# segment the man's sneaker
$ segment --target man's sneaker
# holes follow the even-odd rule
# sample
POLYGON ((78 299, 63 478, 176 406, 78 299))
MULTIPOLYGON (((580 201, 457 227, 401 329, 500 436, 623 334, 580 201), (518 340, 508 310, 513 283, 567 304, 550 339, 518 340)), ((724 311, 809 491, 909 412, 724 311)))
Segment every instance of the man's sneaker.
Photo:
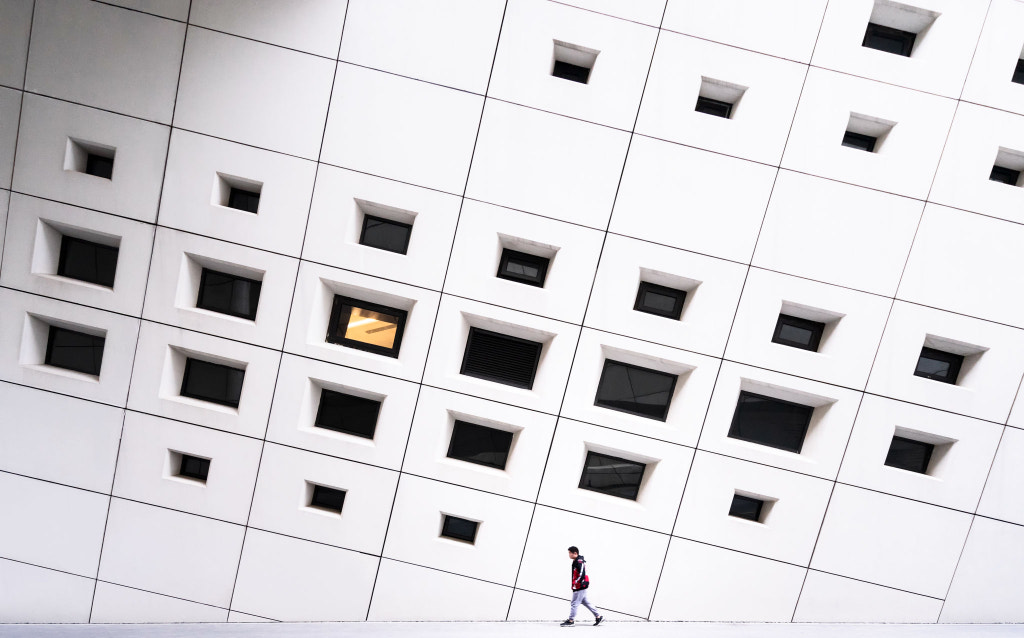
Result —
POLYGON ((569 627, 574 626, 574 619, 567 619, 560 624, 560 626, 565 627, 569 627))
POLYGON ((603 620, 603 616, 597 616, 594 621, 593 625, 596 626, 600 624, 603 620))

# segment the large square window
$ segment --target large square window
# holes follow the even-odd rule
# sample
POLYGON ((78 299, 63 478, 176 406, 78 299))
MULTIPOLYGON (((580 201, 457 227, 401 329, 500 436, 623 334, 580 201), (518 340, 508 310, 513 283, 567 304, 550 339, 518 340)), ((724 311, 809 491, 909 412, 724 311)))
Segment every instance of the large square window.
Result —
POLYGON ((314 426, 369 439, 373 439, 382 402, 375 400, 351 395, 322 388, 314 426))
POLYGON ((111 288, 114 284, 119 248, 115 246, 110 246, 70 236, 64 235, 61 240, 57 271, 57 275, 111 288))
POLYGON ((347 297, 335 296, 326 339, 328 342, 392 357, 398 357, 408 311, 370 303, 347 297))
POLYGON ((455 420, 447 457, 499 469, 505 469, 514 433, 463 421, 455 420))
POLYGON ((100 374, 105 341, 104 337, 84 333, 50 325, 44 361, 44 364, 95 376, 100 374))
POLYGON ((336 513, 341 513, 345 499, 346 493, 345 491, 320 485, 314 485, 310 503, 310 507, 318 508, 336 513))
POLYGON ((445 515, 443 521, 441 536, 474 544, 479 525, 478 522, 449 515, 445 515))
POLYGON ((549 263, 548 258, 538 256, 505 248, 502 252, 497 277, 543 288, 549 263))
POLYGON ((641 463, 592 451, 588 451, 579 485, 579 488, 598 492, 631 500, 636 500, 646 466, 641 463))
POLYGON ((412 229, 412 225, 366 214, 364 218, 359 243, 363 245, 404 255, 407 251, 412 229))
POLYGON ((874 23, 869 23, 862 41, 862 46, 910 58, 917 34, 910 32, 874 23))
POLYGON ((956 384, 964 360, 963 356, 923 346, 914 372, 916 376, 951 384, 956 384))
POLYGON ((729 432, 728 437, 796 453, 800 453, 813 412, 813 407, 741 390, 729 432))
POLYGON ((759 499, 738 494, 734 494, 730 507, 729 516, 740 518, 760 523, 764 501, 759 499))
POLYGON ((177 476, 188 478, 205 483, 207 480, 211 461, 208 459, 182 454, 177 476))
POLYGON ((935 445, 899 436, 893 436, 884 464, 888 466, 918 473, 926 474, 935 445))
POLYGON ((230 186, 227 203, 228 207, 250 213, 257 214, 260 198, 260 192, 248 190, 234 186, 230 186))
POLYGON ((187 358, 180 392, 182 396, 236 408, 239 404, 245 371, 228 366, 192 358, 187 358))
POLYGON ((464 375, 531 390, 542 350, 543 344, 474 327, 470 329, 460 373, 464 375))
POLYGON ((599 383, 595 400, 595 405, 640 416, 664 421, 667 415, 677 379, 675 375, 606 359, 599 383))
POLYGON ((676 320, 680 319, 687 293, 683 290, 676 289, 647 282, 640 282, 634 308, 635 310, 676 320))
POLYGON ((111 157, 99 154, 89 153, 86 160, 86 168, 85 173, 106 179, 112 179, 112 175, 114 162, 114 157, 111 157))
POLYGON ((817 352, 826 324, 789 315, 779 314, 776 327, 771 342, 792 347, 817 352))
POLYGON ((256 280, 203 268, 201 273, 197 303, 198 308, 242 318, 253 321, 256 317, 262 282, 256 280))

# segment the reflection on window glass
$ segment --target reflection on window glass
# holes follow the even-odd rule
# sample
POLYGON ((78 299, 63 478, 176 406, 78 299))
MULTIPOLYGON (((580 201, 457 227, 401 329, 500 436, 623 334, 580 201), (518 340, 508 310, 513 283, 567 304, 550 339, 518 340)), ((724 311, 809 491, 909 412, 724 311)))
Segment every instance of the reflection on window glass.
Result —
POLYGON ((398 324, 398 318, 394 315, 377 312, 355 307, 351 311, 345 333, 343 338, 355 340, 373 345, 391 349, 394 345, 398 324))
POLYGON ((397 357, 407 315, 407 311, 371 304, 354 299, 336 296, 334 301, 327 338, 329 342, 390 356, 397 357))

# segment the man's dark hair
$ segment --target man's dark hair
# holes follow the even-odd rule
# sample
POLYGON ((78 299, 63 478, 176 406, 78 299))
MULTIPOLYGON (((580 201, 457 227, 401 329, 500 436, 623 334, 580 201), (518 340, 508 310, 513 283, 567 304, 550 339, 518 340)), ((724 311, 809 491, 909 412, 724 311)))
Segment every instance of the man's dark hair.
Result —
POLYGON ((578 554, 579 553, 579 549, 575 546, 570 546, 568 549, 569 552, 578 554))

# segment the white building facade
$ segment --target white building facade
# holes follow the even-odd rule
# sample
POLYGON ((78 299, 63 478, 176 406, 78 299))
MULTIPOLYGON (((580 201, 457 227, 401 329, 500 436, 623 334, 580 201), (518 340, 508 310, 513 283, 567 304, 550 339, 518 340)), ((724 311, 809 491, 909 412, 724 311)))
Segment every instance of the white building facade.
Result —
POLYGON ((0 22, 0 620, 7 622, 120 622, 378 620, 547 620, 565 618, 570 583, 568 545, 587 557, 592 599, 613 620, 1024 622, 1024 401, 1017 400, 1024 371, 1024 187, 1024 3, 1014 0, 564 0, 160 0, 1 0, 0 22))

